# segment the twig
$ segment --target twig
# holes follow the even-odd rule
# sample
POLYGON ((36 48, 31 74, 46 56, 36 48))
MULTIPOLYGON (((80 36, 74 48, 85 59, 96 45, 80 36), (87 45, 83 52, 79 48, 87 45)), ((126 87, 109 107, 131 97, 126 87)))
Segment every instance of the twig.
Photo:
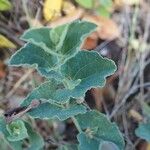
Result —
POLYGON ((123 124, 125 132, 126 142, 127 140, 127 146, 128 144, 131 145, 133 148, 133 143, 131 141, 130 137, 129 137, 128 124, 126 116, 126 112, 127 111, 123 110, 122 118, 123 122, 123 124))
POLYGON ((22 0, 23 8, 26 15, 27 20, 30 26, 32 26, 32 22, 28 9, 27 4, 28 0, 22 0))
POLYGON ((31 69, 29 70, 18 80, 10 91, 6 96, 6 100, 7 99, 12 96, 17 89, 21 84, 21 83, 27 79, 27 77, 34 71, 31 69))
POLYGON ((25 107, 21 107, 15 108, 6 112, 4 115, 5 117, 6 123, 9 123, 21 117, 27 113, 29 111, 37 107, 41 104, 41 101, 39 100, 33 100, 29 106, 25 107))
POLYGON ((143 97, 144 91, 144 89, 142 85, 144 84, 144 74, 143 74, 145 63, 144 61, 145 57, 144 59, 144 55, 143 51, 145 51, 145 47, 142 45, 145 44, 149 36, 149 32, 150 22, 150 15, 148 14, 146 18, 147 22, 146 21, 144 35, 143 37, 141 46, 139 48, 141 49, 141 53, 139 54, 141 54, 140 61, 140 73, 139 71, 140 79, 140 86, 141 84, 140 93, 140 98, 139 102, 141 103, 141 100, 143 102, 144 101, 143 97))
MULTIPOLYGON (((121 104, 116 105, 116 106, 109 117, 111 119, 118 111, 126 102, 126 101, 129 97, 129 96, 133 94, 141 87, 141 85, 138 85, 130 89, 130 91, 128 91, 128 92, 125 97, 124 97, 120 103, 121 104)), ((146 83, 145 82, 142 86, 144 87, 150 87, 150 82, 146 83)))
POLYGON ((7 37, 18 45, 21 46, 23 46, 24 41, 23 43, 16 35, 15 37, 16 33, 13 32, 10 28, 11 27, 7 27, 9 26, 1 22, 0 23, 0 33, 1 33, 7 36, 7 37))
POLYGON ((41 8, 38 8, 35 18, 33 25, 35 27, 39 24, 38 20, 41 12, 41 8))

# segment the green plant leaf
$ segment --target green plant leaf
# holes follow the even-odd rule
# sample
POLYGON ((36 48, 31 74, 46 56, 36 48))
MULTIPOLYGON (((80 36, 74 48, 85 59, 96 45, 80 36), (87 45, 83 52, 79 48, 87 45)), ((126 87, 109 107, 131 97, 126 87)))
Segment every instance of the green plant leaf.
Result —
POLYGON ((101 57, 97 52, 80 51, 77 55, 66 62, 61 68, 61 72, 63 76, 67 79, 66 82, 70 81, 69 84, 74 83, 76 85, 72 85, 68 86, 75 87, 70 89, 66 89, 61 85, 60 87, 62 88, 58 88, 58 84, 54 81, 50 81, 43 84, 31 92, 24 101, 22 105, 29 105, 32 100, 36 99, 40 99, 49 100, 50 103, 56 102, 59 103, 63 103, 67 102, 70 98, 70 97, 75 98, 80 98, 84 96, 85 92, 93 87, 100 87, 104 86, 105 82, 105 78, 113 73, 116 69, 114 62, 106 58, 101 57), (80 82, 77 84, 78 79, 80 82))
POLYGON ((84 21, 75 21, 75 22, 54 28, 55 29, 45 28, 46 27, 36 29, 32 29, 26 32, 25 33, 21 38, 31 43, 28 43, 22 48, 18 51, 10 58, 9 65, 18 66, 35 66, 41 75, 42 75, 48 78, 55 78, 58 80, 62 80, 61 72, 60 74, 58 71, 59 67, 68 59, 74 56, 80 49, 80 47, 84 39, 96 28, 95 24, 84 21), (52 35, 54 39, 52 41, 52 35), (60 37, 60 39, 56 38, 60 37), (58 39, 58 44, 57 42, 58 39))
POLYGON ((119 150, 118 146, 111 142, 108 142, 104 141, 100 143, 99 148, 101 150, 119 150))
POLYGON ((67 102, 68 100, 69 102, 70 97, 70 93, 68 91, 70 90, 63 89, 61 84, 57 84, 57 81, 53 80, 49 81, 48 81, 42 84, 38 87, 33 90, 25 99, 22 104, 22 106, 28 106, 31 102, 32 101, 36 99, 40 99, 40 100, 49 102, 50 103, 58 103, 62 104, 67 102))
POLYGON ((122 136, 118 128, 115 123, 111 123, 106 117, 105 115, 96 111, 90 111, 86 113, 81 115, 78 115, 76 118, 80 126, 83 130, 85 130, 84 134, 79 134, 78 137, 80 144, 81 149, 86 143, 88 149, 89 146, 91 149, 98 150, 99 146, 100 146, 101 142, 110 142, 116 145, 121 150, 125 149, 124 148, 124 141, 122 136))
POLYGON ((62 79, 62 75, 57 72, 53 70, 56 66, 58 62, 57 63, 57 58, 54 56, 45 51, 41 48, 33 44, 29 43, 26 44, 26 45, 19 50, 13 55, 12 56, 9 61, 9 65, 19 67, 17 66, 21 66, 30 67, 28 66, 36 67, 39 73, 43 76, 49 78, 54 78, 60 80, 62 79))
POLYGON ((70 96, 74 98, 79 98, 84 96, 85 92, 93 87, 103 87, 105 84, 105 79, 108 75, 109 76, 115 72, 116 68, 116 66, 114 62, 106 58, 104 58, 97 53, 98 52, 80 51, 76 56, 70 59, 63 65, 62 64, 61 71, 62 75, 66 77, 65 78, 73 82, 73 81, 77 81, 80 80, 80 81, 77 86, 76 85, 74 89, 70 89, 70 96))
POLYGON ((29 150, 41 150, 44 146, 44 140, 43 140, 42 136, 35 131, 34 131, 32 127, 29 123, 25 122, 25 126, 26 126, 28 132, 30 145, 28 149, 29 150))
POLYGON ((42 48, 47 52, 57 56, 60 57, 61 57, 62 61, 65 60, 66 60, 75 55, 80 49, 80 47, 83 41, 91 32, 95 30, 96 26, 95 24, 89 22, 76 20, 78 21, 71 22, 71 23, 60 26, 57 27, 53 29, 47 28, 44 27, 44 28, 31 29, 24 33, 22 37, 21 38, 26 41, 30 42, 42 48))
POLYGON ((11 3, 7 0, 0 0, 0 11, 5 11, 10 9, 11 7, 11 3))
POLYGON ((13 122, 10 124, 6 125, 4 118, 0 118, 0 131, 4 136, 5 143, 9 145, 7 146, 14 150, 22 150, 22 146, 23 142, 22 140, 25 138, 28 138, 29 140, 29 146, 28 150, 42 150, 40 149, 44 146, 44 142, 43 139, 38 133, 34 131, 32 127, 29 123, 21 121, 22 120, 17 120, 13 122), (18 135, 18 130, 17 130, 18 128, 21 134, 18 135), (17 132, 17 136, 16 134, 17 132))
POLYGON ((101 6, 102 6, 108 9, 112 7, 113 5, 113 4, 112 0, 99 0, 101 6))
POLYGON ((93 8, 93 2, 94 4, 93 0, 76 0, 77 3, 83 7, 89 9, 93 8))
POLYGON ((12 142, 17 141, 23 140, 24 139, 28 137, 27 130, 24 124, 24 122, 20 120, 18 120, 11 122, 11 123, 6 125, 6 128, 9 134, 7 137, 8 140, 12 142))
POLYGON ((141 138, 142 139, 147 140, 145 141, 150 142, 150 121, 149 121, 145 123, 140 123, 139 126, 135 131, 136 136, 141 138))
POLYGON ((41 105, 30 112, 28 113, 34 118, 47 119, 51 119, 58 118, 60 120, 65 120, 73 116, 78 114, 82 114, 86 112, 87 111, 85 106, 84 106, 80 104, 73 103, 66 107, 64 107, 61 105, 52 104, 48 103, 45 103, 41 104, 41 105))
POLYGON ((113 4, 112 0, 99 0, 100 4, 100 5, 96 10, 98 13, 100 15, 104 17, 105 17, 109 18, 111 14, 111 11, 113 4))
POLYGON ((105 17, 109 18, 111 14, 110 13, 105 7, 102 6, 96 9, 96 10, 99 15, 105 17))
POLYGON ((78 148, 77 144, 68 144, 64 145, 62 145, 56 150, 78 150, 78 148))
POLYGON ((100 138, 92 137, 94 138, 87 137, 89 136, 84 133, 81 133, 77 136, 79 143, 80 141, 79 150, 119 150, 119 149, 115 144, 111 142, 107 142, 99 139, 100 138))
POLYGON ((24 33, 21 37, 22 40, 29 42, 44 50, 46 51, 44 52, 48 52, 48 53, 53 50, 55 55, 55 46, 53 42, 50 38, 50 34, 51 28, 46 27, 42 27, 40 28, 36 28, 30 29, 25 32, 24 33))
POLYGON ((0 134, 2 135, 5 142, 6 144, 7 142, 8 147, 9 147, 14 150, 22 150, 22 141, 16 141, 12 142, 8 141, 7 136, 8 138, 9 134, 6 128, 6 123, 4 119, 4 118, 1 117, 0 120, 0 134))
POLYGON ((3 117, 0 117, 0 133, 4 134, 5 135, 9 134, 8 133, 6 129, 6 123, 3 117))
POLYGON ((8 150, 10 148, 8 143, 6 139, 5 138, 0 136, 0 148, 3 150, 8 150))
POLYGON ((23 141, 19 141, 11 142, 9 140, 9 144, 12 150, 22 150, 23 141))
POLYGON ((40 70, 44 69, 45 70, 50 70, 54 67, 57 62, 57 59, 50 54, 46 52, 41 48, 40 48, 37 46, 30 43, 27 43, 27 44, 13 55, 12 56, 9 62, 9 65, 18 66, 24 66, 22 65, 29 66, 34 66, 34 65, 40 70))
POLYGON ((81 134, 78 134, 77 138, 80 144, 79 145, 79 150, 99 150, 99 147, 100 142, 99 138, 98 140, 93 138, 93 139, 89 137, 84 133, 79 133, 81 134))
POLYGON ((143 113, 146 117, 150 119, 150 106, 144 102, 142 104, 142 109, 143 113))

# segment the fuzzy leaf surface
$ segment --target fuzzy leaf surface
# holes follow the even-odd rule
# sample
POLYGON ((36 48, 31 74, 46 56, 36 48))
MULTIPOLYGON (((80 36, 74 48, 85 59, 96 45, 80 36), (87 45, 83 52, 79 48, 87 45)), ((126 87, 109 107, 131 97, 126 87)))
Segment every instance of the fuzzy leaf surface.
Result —
POLYGON ((91 138, 89 137, 84 133, 79 133, 77 137, 80 142, 79 149, 82 150, 119 150, 119 148, 113 143, 104 141, 97 138, 93 138, 95 137, 91 138))
POLYGON ((35 131, 34 131, 32 127, 29 123, 25 122, 25 125, 27 129, 29 137, 29 140, 30 144, 28 145, 30 145, 28 149, 29 150, 41 150, 44 146, 44 141, 41 135, 39 134, 35 131))
POLYGON ((6 128, 9 134, 7 137, 8 140, 12 142, 16 141, 20 141, 28 137, 28 135, 27 130, 23 121, 21 120, 16 120, 12 122, 11 123, 6 125, 6 128))
POLYGON ((70 90, 70 93, 71 97, 76 98, 83 97, 85 93, 87 90, 92 88, 93 87, 102 87, 104 86, 106 81, 106 77, 111 75, 115 72, 116 68, 116 66, 114 62, 106 58, 104 58, 97 53, 98 52, 80 51, 76 56, 70 59, 63 65, 62 64, 61 71, 62 75, 66 77, 65 78, 71 81, 72 83, 76 81, 80 80, 80 83, 74 88, 70 90))
POLYGON ((30 42, 38 46, 43 48, 46 51, 52 54, 56 53, 54 54, 64 57, 61 59, 67 59, 75 55, 80 49, 80 47, 83 41, 96 27, 96 25, 92 23, 84 21, 80 21, 78 20, 65 25, 59 26, 53 29, 47 28, 40 28, 28 30, 28 31, 24 33, 24 34, 21 38, 26 41, 29 42, 30 42))
POLYGON ((37 46, 30 43, 27 43, 24 47, 19 50, 13 55, 12 56, 9 62, 10 65, 17 66, 21 66, 25 65, 26 66, 33 66, 35 65, 39 70, 43 69, 47 70, 51 70, 51 68, 53 68, 57 62, 57 60, 50 54, 46 52, 41 48, 40 48, 37 46))
POLYGON ((41 105, 30 112, 29 111, 29 116, 30 114, 33 118, 48 119, 52 119, 56 118, 60 120, 65 120, 73 116, 78 114, 82 114, 86 112, 87 111, 85 106, 77 104, 73 103, 75 104, 70 104, 70 106, 66 107, 61 106, 54 104, 46 103, 45 103, 41 104, 41 105))
POLYGON ((22 104, 22 106, 28 106, 31 102, 32 101, 38 99, 49 102, 50 103, 61 103, 59 104, 65 103, 70 100, 70 96, 68 92, 70 90, 67 90, 63 88, 63 89, 60 87, 58 86, 62 86, 57 84, 57 81, 53 80, 54 81, 50 80, 52 81, 48 81, 42 84, 38 87, 33 90, 25 99, 22 104))
POLYGON ((40 74, 45 77, 50 78, 55 78, 59 80, 61 80, 62 77, 61 74, 60 74, 53 70, 57 64, 57 58, 54 56, 45 51, 41 48, 31 43, 27 43, 26 45, 19 50, 10 58, 9 65, 18 67, 19 66, 31 67, 35 67, 40 74))
POLYGON ((66 60, 74 56, 80 49, 81 45, 83 41, 96 27, 96 25, 92 23, 84 21, 74 21, 74 22, 60 26, 57 27, 52 29, 44 27, 43 28, 31 29, 24 33, 22 37, 22 39, 30 43, 28 43, 18 51, 10 58, 9 65, 18 66, 34 66, 36 67, 40 74, 48 78, 55 78, 58 80, 62 80, 62 78, 61 73, 60 73, 56 71, 62 64, 66 62, 66 60))
POLYGON ((85 130, 84 134, 80 134, 79 133, 78 138, 80 145, 79 147, 84 147, 83 144, 87 146, 88 147, 86 148, 91 147, 91 149, 98 150, 99 147, 101 143, 102 142, 106 141, 107 142, 111 142, 118 146, 118 149, 123 150, 124 148, 124 141, 122 136, 118 128, 115 123, 111 123, 106 117, 105 115, 96 111, 90 111, 84 114, 79 115, 75 118, 77 119, 80 126, 83 130, 85 130))
POLYGON ((104 86, 105 82, 105 78, 113 73, 116 69, 114 62, 106 58, 101 57, 97 52, 80 51, 75 57, 74 57, 68 60, 61 68, 61 73, 64 78, 69 80, 72 84, 79 80, 81 81, 72 89, 67 89, 61 85, 58 86, 57 82, 53 81, 49 81, 41 85, 30 93, 25 100, 24 99, 23 105, 29 105, 32 100, 37 99, 42 99, 47 100, 51 103, 55 102, 60 103, 64 103, 68 101, 71 97, 73 98, 77 98, 84 97, 85 92, 93 87, 100 87, 104 86))
POLYGON ((79 133, 81 134, 78 134, 77 138, 79 142, 79 150, 99 150, 99 148, 100 140, 98 140, 93 138, 93 139, 89 137, 84 133, 79 133))
POLYGON ((6 123, 4 118, 0 117, 0 133, 3 137, 5 143, 7 143, 8 147, 9 147, 13 150, 22 150, 22 141, 16 141, 12 142, 8 141, 7 137, 10 135, 7 130, 6 127, 6 123))
MULTIPOLYGON (((30 124, 26 122, 22 123, 24 124, 23 127, 24 125, 23 129, 25 127, 27 131, 28 137, 27 137, 29 140, 30 146, 26 149, 29 150, 39 150, 44 146, 44 142, 42 137, 36 132, 35 132, 30 124)), ((9 147, 13 150, 22 150, 23 148, 22 149, 23 140, 20 139, 19 141, 14 141, 16 140, 10 141, 9 141, 7 137, 10 136, 10 133, 9 133, 7 128, 9 127, 6 127, 6 123, 4 119, 5 118, 0 118, 0 134, 4 136, 3 137, 5 141, 8 146, 9 147)), ((20 126, 20 122, 19 123, 19 128, 20 126)), ((20 121, 21 121, 22 120, 17 120, 20 121)), ((14 139, 16 139, 15 136, 14 139)), ((13 126, 14 128, 14 123, 13 126)), ((22 129, 22 124, 21 127, 22 129)), ((12 136, 12 133, 11 134, 12 136)))
POLYGON ((102 150, 119 150, 118 146, 111 142, 108 142, 104 141, 100 143, 102 144, 99 145, 99 149, 102 150))

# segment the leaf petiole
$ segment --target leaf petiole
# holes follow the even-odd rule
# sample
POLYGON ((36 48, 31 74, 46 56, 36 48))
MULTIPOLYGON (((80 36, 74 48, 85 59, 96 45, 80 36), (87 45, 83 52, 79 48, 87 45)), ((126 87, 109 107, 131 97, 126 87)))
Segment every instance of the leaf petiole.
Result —
POLYGON ((76 118, 75 117, 71 117, 72 120, 76 127, 80 134, 81 132, 82 134, 82 130, 76 118))

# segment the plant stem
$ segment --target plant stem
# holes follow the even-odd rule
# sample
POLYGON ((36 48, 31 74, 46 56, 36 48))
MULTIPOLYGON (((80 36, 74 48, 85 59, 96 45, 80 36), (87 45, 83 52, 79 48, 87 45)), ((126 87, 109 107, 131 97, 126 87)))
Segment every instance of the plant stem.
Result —
MULTIPOLYGON (((55 56, 59 57, 63 57, 63 55, 55 52, 49 48, 48 48, 44 45, 41 44, 39 45, 38 46, 43 49, 47 52, 55 56)), ((34 42, 33 43, 34 45, 34 42)), ((36 46, 36 43, 35 44, 36 46)))
MULTIPOLYGON (((82 131, 82 130, 76 118, 74 116, 72 117, 71 118, 79 133, 83 132, 82 131)), ((67 108, 69 105, 69 101, 66 106, 67 108)))
POLYGON ((82 130, 76 118, 74 117, 70 118, 72 119, 74 124, 75 124, 76 127, 80 134, 82 131, 82 130))

